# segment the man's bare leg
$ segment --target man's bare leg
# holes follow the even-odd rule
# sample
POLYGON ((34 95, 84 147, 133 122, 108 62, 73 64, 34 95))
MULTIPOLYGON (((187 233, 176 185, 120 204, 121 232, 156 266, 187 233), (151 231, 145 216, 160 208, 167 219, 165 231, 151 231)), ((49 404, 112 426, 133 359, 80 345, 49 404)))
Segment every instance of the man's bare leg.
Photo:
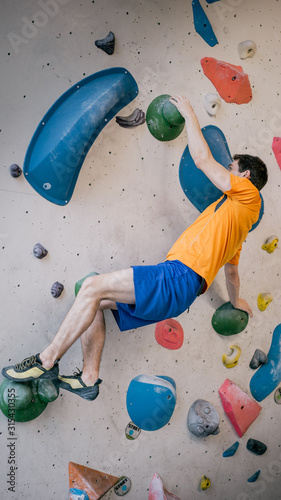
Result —
MULTIPOLYGON (((101 306, 101 301, 109 301, 133 304, 135 303, 135 295, 133 277, 133 270, 130 268, 125 270, 117 271, 112 273, 90 277, 85 280, 74 303, 53 340, 46 349, 37 355, 26 358, 21 362, 10 366, 4 367, 1 372, 3 376, 14 381, 23 381, 33 380, 41 377, 45 379, 53 379, 58 377, 58 363, 55 362, 60 359, 74 342, 92 325, 101 306)), ((100 352, 97 351, 97 360, 103 348, 100 347, 100 352)))
POLYGON ((82 334, 81 338, 83 357, 83 366, 81 378, 86 385, 93 385, 99 377, 99 373, 100 365, 105 339, 105 328, 104 315, 100 308, 97 312, 94 320, 88 329, 82 334))
POLYGON ((100 307, 101 301, 105 300, 134 304, 135 302, 135 296, 133 278, 133 271, 130 267, 129 269, 114 272, 109 274, 93 276, 86 279, 83 284, 72 307, 66 317, 53 340, 47 348, 40 354, 40 358, 44 367, 48 369, 54 365, 55 361, 61 358, 70 347, 93 323, 100 307))
POLYGON ((105 338, 105 324, 103 310, 108 308, 112 308, 116 309, 116 304, 117 303, 103 299, 92 323, 86 331, 81 335, 81 339, 83 356, 83 370, 73 374, 74 375, 58 375, 58 379, 57 382, 59 387, 80 396, 85 399, 92 401, 99 395, 99 386, 102 381, 99 377, 99 371, 101 359, 105 338))
POLYGON ((99 310, 98 310, 94 320, 88 329, 82 334, 81 339, 83 358, 83 369, 81 378, 86 385, 93 385, 99 377, 100 364, 105 340, 105 323, 103 309, 116 309, 116 303, 109 301, 102 301, 99 310))

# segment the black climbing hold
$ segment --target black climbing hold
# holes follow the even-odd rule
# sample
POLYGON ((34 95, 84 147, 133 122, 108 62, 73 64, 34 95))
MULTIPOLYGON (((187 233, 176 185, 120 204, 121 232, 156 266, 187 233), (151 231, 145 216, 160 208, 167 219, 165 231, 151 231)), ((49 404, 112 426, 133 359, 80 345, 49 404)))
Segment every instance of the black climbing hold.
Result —
POLYGON ((15 178, 19 177, 22 173, 22 169, 16 164, 12 164, 9 169, 10 171, 11 176, 15 178))
POLYGON ((261 365, 267 363, 267 356, 262 350, 258 349, 256 349, 252 358, 249 365, 251 369, 256 369, 261 365))
POLYGON ((59 283, 60 282, 56 282, 52 285, 51 289, 51 293, 54 298, 58 298, 61 294, 63 292, 64 288, 63 284, 59 283))
POLYGON ((248 450, 252 452, 257 455, 263 455, 267 449, 267 446, 263 443, 257 440, 250 438, 248 441, 246 446, 248 450))
POLYGON ((111 55, 114 53, 115 43, 115 37, 114 33, 110 31, 108 35, 103 39, 96 40, 95 43, 96 46, 101 49, 109 55, 111 55))
POLYGON ((33 250, 33 254, 36 258, 41 259, 43 259, 48 253, 48 251, 39 243, 38 243, 34 246, 33 250))
POLYGON ((144 123, 146 119, 144 111, 143 111, 137 107, 129 116, 121 117, 123 116, 116 116, 116 121, 121 127, 128 128, 135 127, 144 123))

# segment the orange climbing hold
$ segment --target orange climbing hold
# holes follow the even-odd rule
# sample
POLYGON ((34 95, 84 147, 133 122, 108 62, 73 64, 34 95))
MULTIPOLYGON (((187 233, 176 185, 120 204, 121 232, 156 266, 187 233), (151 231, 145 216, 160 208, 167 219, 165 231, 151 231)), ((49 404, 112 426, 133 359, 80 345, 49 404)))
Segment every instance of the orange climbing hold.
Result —
POLYGON ((69 478, 70 500, 72 500, 73 496, 77 497, 78 492, 87 494, 90 500, 97 500, 103 497, 103 495, 119 481, 119 478, 75 463, 69 461, 69 478))
POLYGON ((277 162, 281 170, 281 138, 279 137, 275 137, 273 138, 272 149, 273 151, 277 162))
POLYGON ((248 75, 244 73, 241 66, 237 66, 221 61, 215 59, 211 57, 206 57, 201 59, 201 65, 205 74, 216 88, 220 96, 228 103, 244 104, 252 100, 252 91, 248 75))
POLYGON ((227 378, 219 390, 219 393, 225 412, 233 425, 239 437, 242 437, 249 427, 258 416, 262 408, 259 404, 227 378))

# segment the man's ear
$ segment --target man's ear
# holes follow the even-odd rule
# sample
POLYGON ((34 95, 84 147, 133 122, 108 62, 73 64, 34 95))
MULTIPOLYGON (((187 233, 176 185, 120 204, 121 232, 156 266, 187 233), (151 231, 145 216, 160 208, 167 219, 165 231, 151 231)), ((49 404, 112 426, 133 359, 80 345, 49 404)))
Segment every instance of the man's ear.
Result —
POLYGON ((243 175, 242 176, 246 178, 250 179, 250 174, 251 176, 250 170, 246 170, 242 172, 243 175))

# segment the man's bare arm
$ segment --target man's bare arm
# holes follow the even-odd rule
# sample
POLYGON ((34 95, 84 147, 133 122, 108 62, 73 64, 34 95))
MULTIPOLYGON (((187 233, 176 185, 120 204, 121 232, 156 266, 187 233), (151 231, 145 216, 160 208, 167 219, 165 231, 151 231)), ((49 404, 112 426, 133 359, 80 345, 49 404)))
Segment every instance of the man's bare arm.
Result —
POLYGON ((215 161, 212 155, 208 145, 203 135, 196 115, 189 101, 185 98, 181 96, 174 96, 169 99, 177 108, 185 120, 188 139, 188 144, 191 156, 197 168, 203 171, 204 173, 217 188, 224 192, 229 190, 231 187, 230 174, 222 165, 215 161))
POLYGON ((224 267, 225 273, 226 285, 230 301, 233 306, 238 309, 245 311, 252 317, 253 313, 251 308, 247 302, 247 301, 239 297, 240 283, 240 279, 238 271, 238 266, 228 263, 224 267))

